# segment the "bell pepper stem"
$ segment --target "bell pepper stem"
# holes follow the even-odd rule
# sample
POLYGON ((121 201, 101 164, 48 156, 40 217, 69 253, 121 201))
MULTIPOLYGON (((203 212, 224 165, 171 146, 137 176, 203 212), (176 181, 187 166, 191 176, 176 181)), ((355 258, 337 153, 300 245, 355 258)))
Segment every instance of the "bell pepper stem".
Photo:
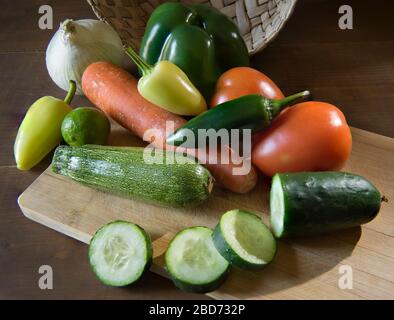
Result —
POLYGON ((271 113, 273 117, 277 115, 281 110, 290 105, 296 103, 296 101, 303 100, 310 96, 310 91, 306 90, 301 92, 291 95, 279 100, 272 100, 271 109, 271 113))
POLYGON ((131 47, 127 47, 125 50, 126 55, 133 61, 140 70, 144 76, 148 74, 152 71, 152 66, 150 65, 139 56, 131 47))
POLYGON ((71 102, 75 94, 76 90, 76 85, 75 81, 71 80, 69 82, 69 90, 64 100, 65 103, 69 105, 71 102))

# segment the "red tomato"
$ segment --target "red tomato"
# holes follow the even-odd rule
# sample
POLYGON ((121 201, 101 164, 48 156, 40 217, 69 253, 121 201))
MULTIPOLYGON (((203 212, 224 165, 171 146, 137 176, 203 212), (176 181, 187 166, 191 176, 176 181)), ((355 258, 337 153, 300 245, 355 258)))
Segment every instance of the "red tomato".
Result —
POLYGON ((295 105, 286 109, 275 119, 270 127, 260 134, 258 140, 253 147, 252 156, 252 161, 266 176, 272 176, 278 172, 320 171, 331 170, 337 170, 343 167, 350 154, 352 145, 352 138, 350 129, 342 112, 336 107, 327 103, 311 101, 295 105))
POLYGON ((283 99, 284 95, 272 80, 259 71, 248 67, 237 67, 229 70, 222 74, 218 81, 217 81, 215 93, 211 101, 211 108, 221 103, 238 98, 244 95, 253 94, 260 94, 267 98, 274 99, 283 99))

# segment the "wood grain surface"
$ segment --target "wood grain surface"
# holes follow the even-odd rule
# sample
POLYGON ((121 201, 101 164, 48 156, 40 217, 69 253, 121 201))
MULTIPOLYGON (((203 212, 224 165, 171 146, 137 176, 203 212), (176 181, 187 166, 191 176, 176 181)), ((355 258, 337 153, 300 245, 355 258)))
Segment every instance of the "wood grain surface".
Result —
MULTIPOLYGON (((1 99, 0 132, 0 213, 2 220, 0 227, 0 299, 22 298, 39 299, 90 299, 99 298, 136 299, 153 298, 190 299, 204 297, 180 292, 168 280, 151 273, 132 288, 116 289, 102 286, 92 274, 87 262, 87 250, 85 245, 26 219, 19 210, 16 199, 48 166, 50 156, 31 172, 20 172, 16 169, 13 157, 13 144, 18 126, 29 106, 38 98, 44 95, 63 96, 64 92, 56 87, 50 79, 45 68, 45 48, 54 30, 39 30, 38 25, 38 7, 43 4, 51 4, 54 14, 54 28, 65 18, 81 19, 94 16, 86 2, 81 0, 58 1, 52 0, 20 1, 0 0, 0 19, 2 27, 0 31, 0 95, 1 99), (54 290, 40 290, 37 284, 39 279, 38 268, 44 264, 52 265, 54 272, 54 290)), ((381 0, 372 1, 346 1, 354 10, 354 30, 341 31, 338 27, 338 7, 346 3, 341 0, 304 0, 298 2, 295 13, 275 41, 260 54, 253 57, 252 64, 266 73, 288 94, 307 87, 312 91, 316 100, 329 101, 339 106, 344 111, 350 125, 394 138, 394 90, 394 39, 391 16, 394 11, 394 2, 381 0)), ((389 253, 393 246, 391 242, 365 243, 362 236, 358 243, 367 247, 380 245, 389 253)), ((383 290, 386 285, 375 278, 364 275, 364 282, 371 283, 383 290)), ((91 105, 84 97, 76 97, 72 106, 91 105)))
MULTIPOLYGON (((394 231, 393 202, 383 203, 377 218, 364 226, 329 235, 299 239, 280 240, 277 256, 269 266, 260 272, 250 272, 233 269, 229 278, 220 289, 207 295, 219 299, 394 299, 394 231), (343 290, 338 285, 339 278, 343 275, 338 270, 343 265, 350 266, 353 270, 353 290, 343 290)), ((269 223, 268 193, 269 187, 269 179, 260 179, 260 184, 251 192, 245 195, 234 194, 217 187, 208 201, 201 206, 191 209, 162 207, 120 197, 91 189, 54 173, 48 168, 18 199, 19 206, 25 215, 30 219, 83 242, 88 243, 96 230, 106 223, 116 220, 132 221, 143 227, 153 237, 154 253, 153 271, 165 276, 163 265, 163 255, 170 240, 174 234, 184 228, 192 226, 206 226, 214 228, 223 213, 234 208, 240 208, 256 213, 269 223)), ((376 185, 388 199, 394 199, 394 174, 392 160, 394 156, 394 139, 381 136, 357 129, 352 129, 353 141, 353 152, 344 170, 363 175, 376 185)), ((130 136, 129 145, 134 145, 134 139, 122 129, 115 127, 116 138, 124 132, 122 143, 130 136)))

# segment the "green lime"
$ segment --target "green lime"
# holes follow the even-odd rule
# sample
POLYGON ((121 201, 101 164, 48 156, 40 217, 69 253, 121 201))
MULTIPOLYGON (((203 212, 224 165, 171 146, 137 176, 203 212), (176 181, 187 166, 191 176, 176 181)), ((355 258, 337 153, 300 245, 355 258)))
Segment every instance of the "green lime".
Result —
POLYGON ((61 130, 63 138, 68 145, 73 146, 81 146, 87 144, 97 144, 102 145, 106 143, 110 132, 110 125, 109 121, 103 112, 95 108, 87 107, 79 107, 67 114, 62 123, 61 130))

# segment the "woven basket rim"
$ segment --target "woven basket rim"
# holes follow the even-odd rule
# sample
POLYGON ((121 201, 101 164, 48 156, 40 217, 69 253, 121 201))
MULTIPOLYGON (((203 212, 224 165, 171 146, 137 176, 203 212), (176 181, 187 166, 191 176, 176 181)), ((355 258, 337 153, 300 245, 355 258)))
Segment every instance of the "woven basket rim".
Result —
POLYGON ((287 15, 280 25, 279 26, 277 30, 269 37, 263 45, 250 51, 249 50, 249 55, 253 55, 261 51, 266 47, 273 41, 274 41, 277 36, 278 36, 280 32, 284 27, 287 23, 294 12, 296 6, 298 2, 298 0, 292 0, 294 1, 287 15))
MULTIPOLYGON (((281 21, 276 30, 269 35, 259 46, 255 47, 253 45, 251 49, 248 48, 248 52, 250 56, 254 55, 262 50, 277 37, 280 32, 284 27, 294 12, 296 6, 299 0, 288 0, 291 1, 290 7, 286 14, 281 21)), ((103 13, 97 5, 99 0, 86 0, 91 7, 97 18, 112 26, 116 32, 117 31, 119 33, 117 29, 107 17, 103 13)), ((135 50, 139 48, 132 45, 135 50)), ((122 40, 123 44, 125 42, 123 38, 122 40)), ((245 1, 243 0, 235 0, 238 1, 245 1)), ((243 37, 246 35, 242 35, 243 37)), ((250 22, 250 17, 249 20, 250 22)))

